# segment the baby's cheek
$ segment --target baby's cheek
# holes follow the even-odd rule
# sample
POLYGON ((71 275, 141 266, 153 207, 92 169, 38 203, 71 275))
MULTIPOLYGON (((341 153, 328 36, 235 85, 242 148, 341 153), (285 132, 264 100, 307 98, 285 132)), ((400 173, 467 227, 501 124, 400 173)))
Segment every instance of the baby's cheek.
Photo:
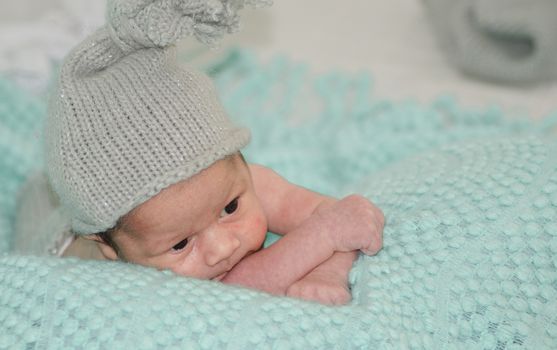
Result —
POLYGON ((188 257, 179 263, 173 264, 168 268, 178 275, 189 277, 191 277, 204 279, 208 278, 203 268, 203 264, 202 264, 193 257, 188 257))
POLYGON ((254 241, 255 245, 259 246, 262 245, 265 239, 267 231, 267 221, 264 215, 258 215, 253 218, 251 225, 253 234, 252 233, 251 237, 254 241))

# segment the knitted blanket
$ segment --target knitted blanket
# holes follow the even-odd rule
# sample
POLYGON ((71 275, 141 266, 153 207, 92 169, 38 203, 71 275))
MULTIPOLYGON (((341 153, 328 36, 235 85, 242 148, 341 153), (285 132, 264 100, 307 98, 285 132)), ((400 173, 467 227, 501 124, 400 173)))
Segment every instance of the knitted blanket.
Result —
POLYGON ((505 118, 497 108, 470 110, 445 97, 429 105, 381 100, 372 95, 370 77, 337 73, 315 76, 306 67, 280 58, 265 65, 237 50, 210 68, 230 115, 251 128, 255 137, 245 153, 248 160, 269 165, 294 182, 336 196, 356 191, 368 196, 384 210, 387 219, 383 250, 375 257, 360 256, 350 274, 353 301, 344 307, 330 307, 241 288, 176 276, 172 273, 124 263, 84 261, 16 255, 9 252, 17 189, 30 171, 40 169, 40 138, 34 136, 45 110, 43 103, 29 98, 4 82, 0 83, 0 160, 1 250, 6 252, 0 259, 0 349, 40 349, 81 348, 150 349, 157 348, 218 349, 272 348, 281 349, 333 348, 344 349, 553 349, 557 348, 557 142, 551 117, 537 124, 520 118, 505 118))

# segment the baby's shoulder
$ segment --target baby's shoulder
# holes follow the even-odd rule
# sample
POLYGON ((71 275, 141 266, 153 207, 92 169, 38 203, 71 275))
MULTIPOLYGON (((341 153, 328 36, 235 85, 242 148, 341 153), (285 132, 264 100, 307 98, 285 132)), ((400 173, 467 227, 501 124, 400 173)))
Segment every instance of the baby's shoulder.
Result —
POLYGON ((274 180, 286 181, 281 175, 272 169, 268 167, 258 164, 253 163, 249 163, 248 166, 250 170, 252 177, 257 177, 274 180))
POLYGON ((275 190, 287 188, 293 186, 276 172, 268 167, 257 164, 248 164, 253 182, 256 189, 275 190))

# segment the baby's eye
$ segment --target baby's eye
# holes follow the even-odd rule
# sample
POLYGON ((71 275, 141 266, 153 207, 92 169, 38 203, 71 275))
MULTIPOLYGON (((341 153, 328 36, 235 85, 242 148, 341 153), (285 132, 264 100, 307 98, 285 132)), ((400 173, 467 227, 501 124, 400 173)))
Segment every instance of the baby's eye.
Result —
POLYGON ((172 247, 172 251, 176 252, 180 251, 185 248, 188 242, 188 240, 186 239, 184 239, 172 247))
POLYGON ((239 198, 237 197, 236 197, 228 204, 225 207, 222 211, 220 215, 222 217, 229 215, 233 213, 237 210, 238 206, 238 202, 239 198))

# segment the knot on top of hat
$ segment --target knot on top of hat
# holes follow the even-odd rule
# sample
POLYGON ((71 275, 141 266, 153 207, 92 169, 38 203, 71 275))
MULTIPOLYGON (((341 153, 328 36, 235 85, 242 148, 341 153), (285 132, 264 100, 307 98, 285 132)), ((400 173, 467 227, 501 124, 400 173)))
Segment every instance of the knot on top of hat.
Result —
POLYGON ((107 24, 101 28, 77 47, 68 56, 66 60, 67 72, 74 77, 83 77, 100 72, 126 56, 136 51, 147 48, 163 48, 173 45, 181 39, 187 36, 193 36, 202 43, 212 45, 226 33, 234 32, 239 26, 239 11, 247 5, 257 7, 271 4, 271 0, 108 0, 107 13, 107 24))
POLYGON ((239 26, 239 20, 238 11, 248 4, 252 5, 269 4, 270 0, 110 0, 108 6, 108 24, 111 37, 121 50, 128 52, 143 48, 154 47, 165 47, 173 44, 185 36, 195 36, 201 43, 213 44, 225 34, 236 31, 239 26))

